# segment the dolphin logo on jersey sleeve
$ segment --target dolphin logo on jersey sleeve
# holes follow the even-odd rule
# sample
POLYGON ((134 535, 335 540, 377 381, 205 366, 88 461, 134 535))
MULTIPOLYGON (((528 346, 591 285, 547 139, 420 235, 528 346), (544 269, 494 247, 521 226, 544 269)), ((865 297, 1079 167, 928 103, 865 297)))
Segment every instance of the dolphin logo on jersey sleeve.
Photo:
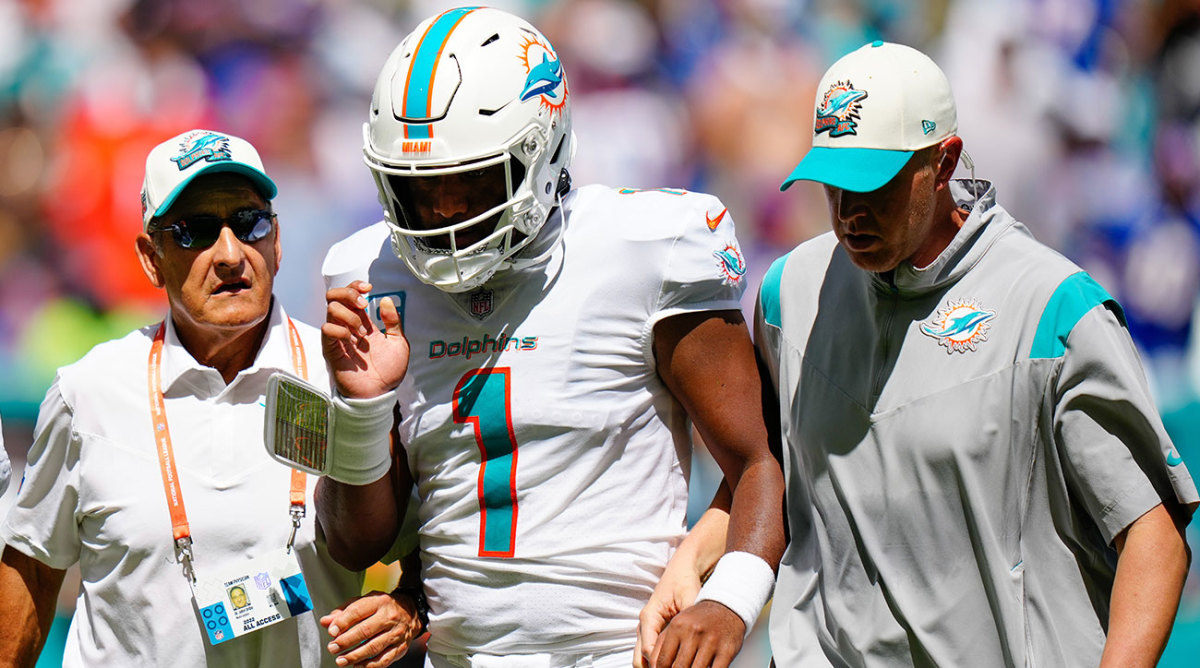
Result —
POLYGON ((736 244, 727 244, 724 248, 718 251, 714 251, 713 255, 718 261, 718 265, 724 283, 731 286, 737 285, 743 278, 747 270, 746 262, 740 250, 736 244))

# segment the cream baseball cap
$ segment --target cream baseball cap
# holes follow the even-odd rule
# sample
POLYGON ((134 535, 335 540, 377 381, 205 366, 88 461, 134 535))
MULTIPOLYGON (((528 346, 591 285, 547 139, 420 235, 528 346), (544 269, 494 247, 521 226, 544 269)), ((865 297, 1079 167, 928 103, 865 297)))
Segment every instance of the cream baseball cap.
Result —
POLYGON ((165 213, 191 181, 199 175, 220 172, 232 172, 246 175, 269 201, 277 195, 277 187, 266 174, 258 152, 248 141, 231 135, 207 130, 197 129, 183 133, 156 146, 148 155, 141 195, 143 225, 146 230, 152 219, 165 213))
POLYGON ((915 151, 938 143, 957 132, 956 105, 946 76, 930 58, 914 48, 876 40, 842 57, 828 69, 819 84, 815 105, 812 147, 781 186, 784 191, 796 180, 809 180, 856 192, 869 192, 886 185, 904 166, 915 151))

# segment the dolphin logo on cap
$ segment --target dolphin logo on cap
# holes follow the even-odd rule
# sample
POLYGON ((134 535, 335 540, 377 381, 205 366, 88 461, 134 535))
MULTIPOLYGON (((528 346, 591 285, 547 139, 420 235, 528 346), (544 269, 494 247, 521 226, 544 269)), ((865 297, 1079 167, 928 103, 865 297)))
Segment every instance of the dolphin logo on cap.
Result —
POLYGON ((850 134, 857 134, 856 128, 862 100, 868 97, 867 91, 855 89, 849 81, 840 81, 833 84, 825 94, 822 104, 816 111, 814 127, 814 134, 829 132, 830 138, 850 134))
POLYGON ((232 159, 228 137, 214 133, 205 133, 187 137, 181 147, 180 155, 169 159, 177 164, 180 171, 184 170, 202 159, 211 162, 227 161, 232 159))

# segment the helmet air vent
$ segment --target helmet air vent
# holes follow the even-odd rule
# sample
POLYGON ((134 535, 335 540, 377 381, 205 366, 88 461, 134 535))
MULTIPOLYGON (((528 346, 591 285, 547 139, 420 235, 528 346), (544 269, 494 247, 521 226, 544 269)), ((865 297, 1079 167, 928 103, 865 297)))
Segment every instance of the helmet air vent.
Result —
POLYGON ((481 108, 477 111, 481 116, 490 117, 501 111, 508 106, 507 102, 496 109, 485 109, 481 108))

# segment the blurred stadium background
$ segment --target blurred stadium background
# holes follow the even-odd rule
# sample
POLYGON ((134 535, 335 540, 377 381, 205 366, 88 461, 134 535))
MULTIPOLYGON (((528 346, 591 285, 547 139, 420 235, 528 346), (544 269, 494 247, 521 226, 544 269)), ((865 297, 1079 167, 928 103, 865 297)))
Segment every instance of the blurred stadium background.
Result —
MULTIPOLYGON (((1200 0, 497 0, 491 3, 537 23, 558 48, 570 78, 580 151, 572 171, 577 184, 601 181, 616 186, 673 186, 717 193, 731 207, 750 266, 749 309, 759 277, 772 259, 829 227, 821 190, 802 184, 781 195, 777 185, 808 147, 812 99, 821 73, 836 57, 878 37, 928 51, 947 71, 959 101, 960 132, 981 176, 995 181, 1001 202, 1041 238, 1087 268, 1124 305, 1169 429, 1194 473, 1200 471, 1200 358, 1194 325, 1200 281, 1200 0)), ((455 3, 431 0, 0 0, 0 378, 5 444, 19 478, 40 400, 59 366, 74 361, 94 344, 160 318, 165 300, 144 279, 133 255, 144 156, 157 141, 194 126, 228 131, 254 141, 276 182, 285 256, 276 291, 290 313, 314 323, 323 319, 319 264, 330 243, 381 217, 371 178, 360 158, 361 131, 376 73, 391 49, 420 19, 455 3)), ((1163 666, 1195 666, 1200 652, 1200 568, 1195 563, 1163 666)), ((67 580, 53 637, 39 666, 55 666, 77 586, 67 580)), ((770 649, 757 633, 737 663, 742 668, 767 665, 770 649)), ((696 467, 697 508, 716 482, 710 462, 696 467)), ((371 583, 381 587, 393 572, 376 568, 371 583)), ((1188 533, 1194 549, 1200 546, 1200 529, 1188 533)), ((15 481, 0 509, 12 503, 15 481)))

